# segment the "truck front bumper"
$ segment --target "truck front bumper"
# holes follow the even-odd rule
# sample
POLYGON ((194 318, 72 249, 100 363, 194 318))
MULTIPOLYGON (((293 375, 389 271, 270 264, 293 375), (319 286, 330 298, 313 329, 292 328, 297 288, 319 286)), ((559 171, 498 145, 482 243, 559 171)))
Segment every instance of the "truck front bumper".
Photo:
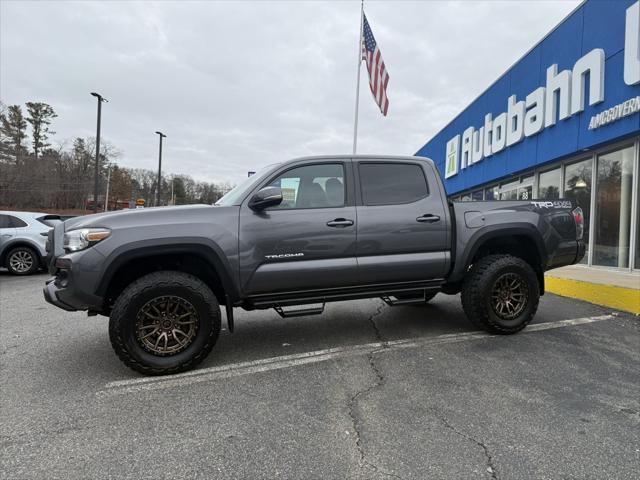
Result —
POLYGON ((96 279, 100 278, 99 266, 104 258, 92 248, 82 251, 64 255, 50 260, 50 271, 53 276, 46 281, 43 291, 44 298, 49 303, 68 311, 87 310, 98 313, 102 310, 104 298, 95 294, 96 279))
POLYGON ((103 304, 103 298, 95 294, 97 281, 100 277, 102 266, 104 262, 104 256, 94 247, 71 253, 66 253, 63 248, 64 230, 64 223, 58 225, 48 234, 47 257, 48 272, 53 276, 46 281, 43 291, 44 298, 49 303, 67 311, 82 311, 101 312, 103 304))
POLYGON ((43 292, 45 300, 49 303, 67 311, 76 311, 77 309, 61 301, 58 297, 58 291, 60 290, 55 283, 56 277, 52 277, 46 281, 45 287, 43 288, 43 292))

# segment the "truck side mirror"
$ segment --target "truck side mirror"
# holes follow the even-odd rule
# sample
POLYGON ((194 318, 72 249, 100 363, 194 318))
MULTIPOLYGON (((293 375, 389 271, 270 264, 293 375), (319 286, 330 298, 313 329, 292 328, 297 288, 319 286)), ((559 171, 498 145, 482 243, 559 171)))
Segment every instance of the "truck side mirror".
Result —
POLYGON ((258 191, 250 200, 248 204, 249 208, 255 211, 260 211, 272 206, 279 205, 283 199, 282 190, 278 187, 265 187, 258 191))

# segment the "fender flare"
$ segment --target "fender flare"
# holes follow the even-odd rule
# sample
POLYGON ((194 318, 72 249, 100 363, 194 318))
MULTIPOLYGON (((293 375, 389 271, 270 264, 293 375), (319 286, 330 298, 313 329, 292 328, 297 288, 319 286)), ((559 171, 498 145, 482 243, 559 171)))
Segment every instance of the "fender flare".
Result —
POLYGON ((457 280, 461 279, 467 266, 478 251, 486 242, 496 238, 518 236, 524 236, 532 240, 536 246, 537 253, 541 263, 541 270, 543 271, 547 261, 547 253, 542 236, 538 229, 534 225, 527 223, 517 223, 507 227, 499 224, 487 226, 474 233, 466 245, 461 255, 457 260, 452 274, 452 278, 457 280))
POLYGON ((239 293, 236 282, 234 282, 231 267, 226 257, 218 245, 211 240, 198 237, 184 237, 180 238, 165 238, 145 240, 136 242, 134 246, 124 245, 116 249, 105 258, 105 267, 100 276, 100 281, 95 291, 96 295, 102 297, 106 294, 108 287, 117 271, 127 263, 133 260, 149 257, 173 254, 192 254, 200 257, 208 263, 215 271, 220 279, 221 285, 227 295, 233 300, 239 299, 239 293))

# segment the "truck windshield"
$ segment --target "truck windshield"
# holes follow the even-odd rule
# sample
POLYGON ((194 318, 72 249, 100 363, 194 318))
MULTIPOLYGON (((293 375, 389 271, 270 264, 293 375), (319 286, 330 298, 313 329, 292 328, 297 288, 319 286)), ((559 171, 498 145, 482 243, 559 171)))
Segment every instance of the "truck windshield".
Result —
POLYGON ((219 206, 229 206, 238 204, 245 194, 255 187, 258 182, 262 181, 264 177, 270 173, 277 164, 271 164, 261 169, 253 175, 247 178, 231 190, 217 201, 214 205, 219 206))

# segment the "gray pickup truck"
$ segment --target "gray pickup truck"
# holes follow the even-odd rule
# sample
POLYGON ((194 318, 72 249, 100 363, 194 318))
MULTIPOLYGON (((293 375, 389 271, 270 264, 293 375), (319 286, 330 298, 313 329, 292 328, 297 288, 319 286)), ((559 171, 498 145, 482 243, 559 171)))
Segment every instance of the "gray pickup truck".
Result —
POLYGON ((532 319, 544 290, 544 270, 578 262, 584 254, 582 210, 568 200, 544 201, 499 201, 450 203, 433 161, 421 157, 336 156, 299 159, 270 166, 247 179, 214 204, 122 211, 75 218, 56 226, 48 238, 48 264, 51 275, 44 289, 45 300, 63 309, 110 316, 109 333, 113 348, 125 365, 149 375, 174 373, 194 367, 211 352, 221 329, 220 305, 224 305, 229 330, 233 333, 233 309, 238 306, 247 310, 273 308, 284 317, 321 313, 326 302, 380 297, 389 305, 425 304, 438 293, 461 294, 463 310, 473 324, 492 333, 511 334, 523 329, 532 319))

